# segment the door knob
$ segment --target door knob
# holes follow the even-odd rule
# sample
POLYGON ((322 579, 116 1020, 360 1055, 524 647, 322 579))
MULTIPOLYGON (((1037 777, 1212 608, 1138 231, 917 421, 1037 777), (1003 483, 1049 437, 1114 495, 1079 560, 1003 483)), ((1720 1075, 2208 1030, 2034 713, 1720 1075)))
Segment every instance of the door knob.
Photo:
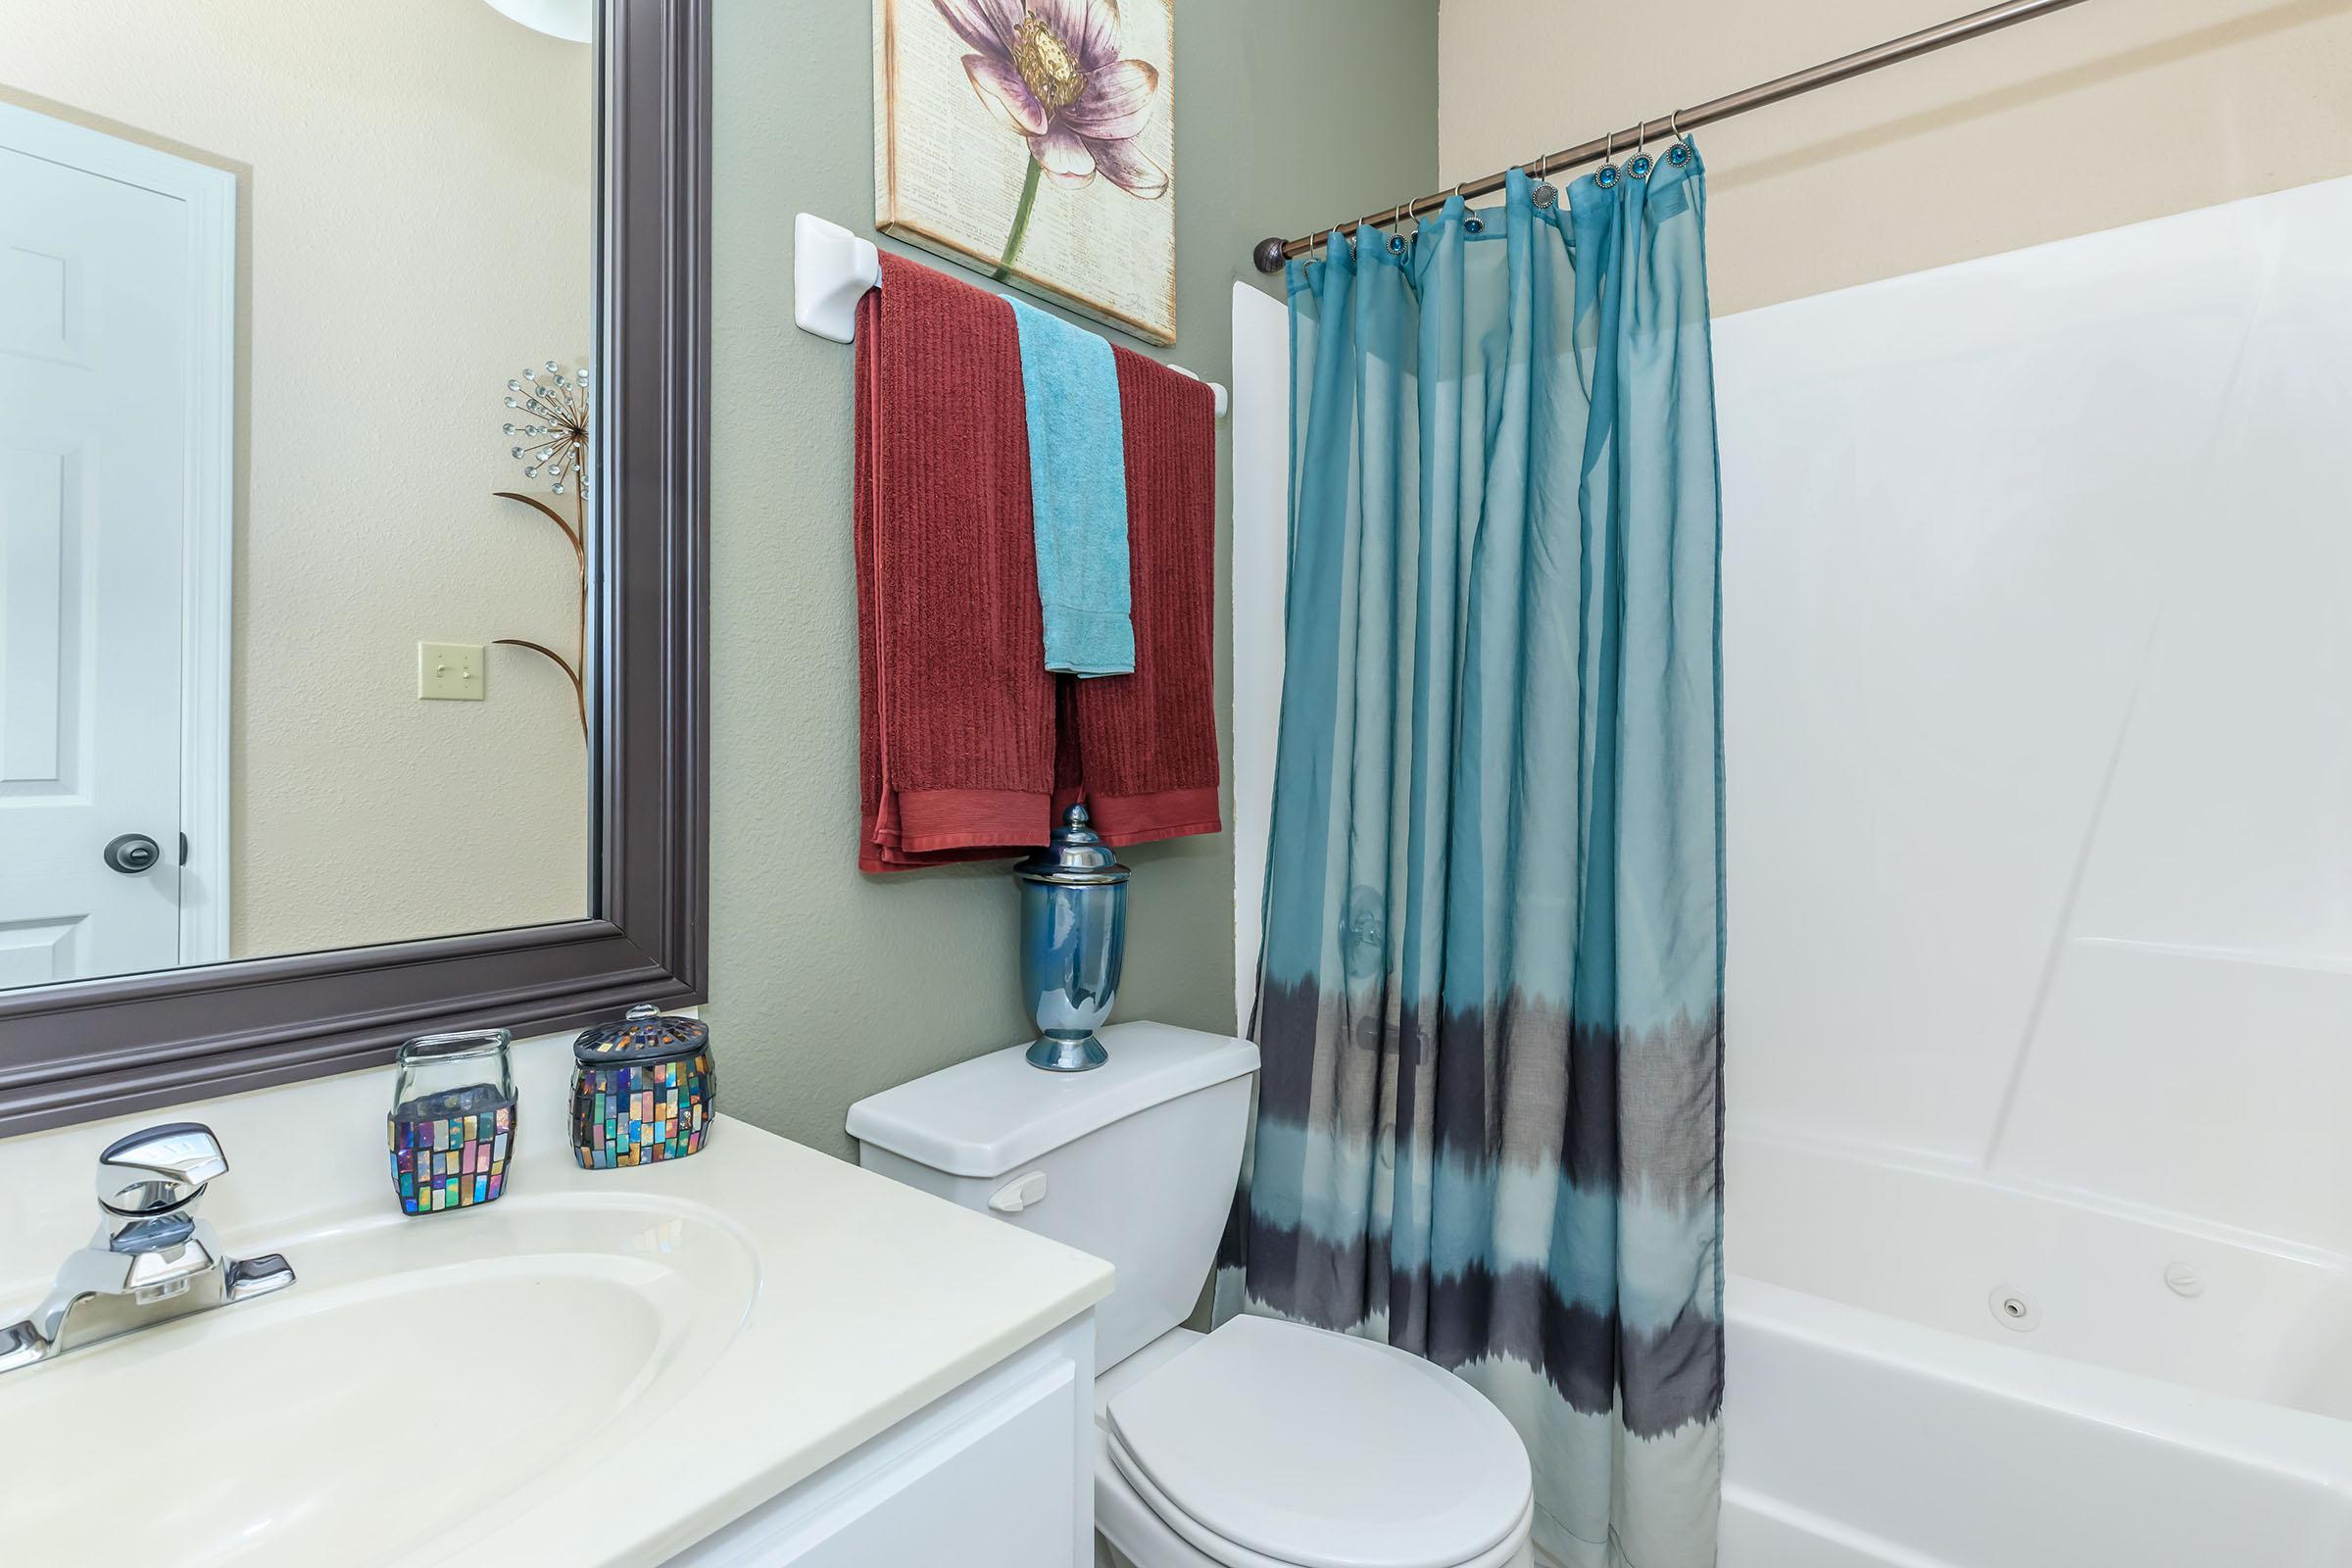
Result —
POLYGON ((153 868, 160 861, 160 847, 154 839, 142 834, 131 833, 119 836, 109 842, 102 853, 102 858, 108 867, 122 874, 139 874, 153 868))

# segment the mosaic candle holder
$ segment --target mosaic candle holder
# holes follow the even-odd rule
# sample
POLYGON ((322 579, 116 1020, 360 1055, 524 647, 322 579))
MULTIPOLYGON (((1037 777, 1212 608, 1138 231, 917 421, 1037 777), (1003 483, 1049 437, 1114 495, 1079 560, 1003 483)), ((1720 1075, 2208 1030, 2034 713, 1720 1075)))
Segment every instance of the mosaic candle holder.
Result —
POLYGON ((498 1102, 494 1092, 480 1087, 423 1098, 397 1107, 388 1118, 393 1176, 404 1212, 412 1215, 489 1202, 502 1195, 514 1129, 514 1104, 498 1102))
POLYGON ((503 1195, 515 1126, 516 1100, 508 1054, 510 1038, 505 1030, 421 1037, 401 1047, 393 1106, 386 1123, 392 1180, 404 1213, 414 1215, 484 1204, 503 1195))
POLYGON ((620 1023, 590 1028, 575 1040, 570 1132, 575 1160, 584 1169, 608 1169, 653 1163, 694 1154, 707 1143, 715 1113, 715 1074, 707 1026, 694 1019, 665 1016, 650 1005, 639 1005, 620 1023))

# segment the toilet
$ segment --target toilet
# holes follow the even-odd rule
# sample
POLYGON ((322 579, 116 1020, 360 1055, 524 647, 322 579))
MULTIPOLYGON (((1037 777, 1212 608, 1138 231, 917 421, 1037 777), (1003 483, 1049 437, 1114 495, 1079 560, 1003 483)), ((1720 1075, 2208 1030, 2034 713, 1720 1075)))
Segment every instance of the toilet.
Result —
POLYGON ((1532 1469, 1516 1431, 1485 1397, 1448 1372, 1392 1347, 1278 1320, 1244 1315, 1204 1335, 1186 1329, 1229 1214, 1242 1157, 1258 1052, 1250 1042, 1143 1021, 1102 1030, 1110 1060, 1096 1071, 1052 1075, 1030 1066, 1017 1046, 945 1069, 854 1104, 847 1120, 865 1167, 1104 1258, 1116 1267, 1114 1294, 1096 1308, 1096 1517, 1100 1560, 1148 1568, 1531 1568, 1532 1469))

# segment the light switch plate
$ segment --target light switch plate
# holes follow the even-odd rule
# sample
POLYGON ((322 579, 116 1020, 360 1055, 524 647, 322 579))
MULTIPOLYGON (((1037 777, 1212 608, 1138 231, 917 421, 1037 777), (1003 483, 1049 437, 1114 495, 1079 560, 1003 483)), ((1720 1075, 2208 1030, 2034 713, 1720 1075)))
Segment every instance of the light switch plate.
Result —
POLYGON ((419 642, 417 646, 417 693, 420 700, 479 701, 486 696, 486 667, 483 645, 419 642))

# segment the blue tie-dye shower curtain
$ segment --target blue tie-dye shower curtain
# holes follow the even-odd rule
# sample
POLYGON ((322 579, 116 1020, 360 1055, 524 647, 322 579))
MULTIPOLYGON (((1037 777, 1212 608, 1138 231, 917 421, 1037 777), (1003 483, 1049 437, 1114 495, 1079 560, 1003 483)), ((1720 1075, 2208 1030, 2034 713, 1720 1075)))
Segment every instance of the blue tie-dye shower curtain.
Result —
POLYGON ((1295 408, 1287 649, 1256 1027, 1264 1057, 1250 1171, 1224 1249, 1220 1302, 1380 1338, 1459 1371, 1512 1417, 1535 1461, 1538 1544, 1571 1568, 1704 1568, 1715 1561, 1723 1376, 1720 1156, 1723 935, 1717 480, 1698 157, 1680 142, 1550 202, 1514 172, 1502 208, 1472 214, 1456 199, 1408 240, 1370 231, 1290 270, 1295 408))

